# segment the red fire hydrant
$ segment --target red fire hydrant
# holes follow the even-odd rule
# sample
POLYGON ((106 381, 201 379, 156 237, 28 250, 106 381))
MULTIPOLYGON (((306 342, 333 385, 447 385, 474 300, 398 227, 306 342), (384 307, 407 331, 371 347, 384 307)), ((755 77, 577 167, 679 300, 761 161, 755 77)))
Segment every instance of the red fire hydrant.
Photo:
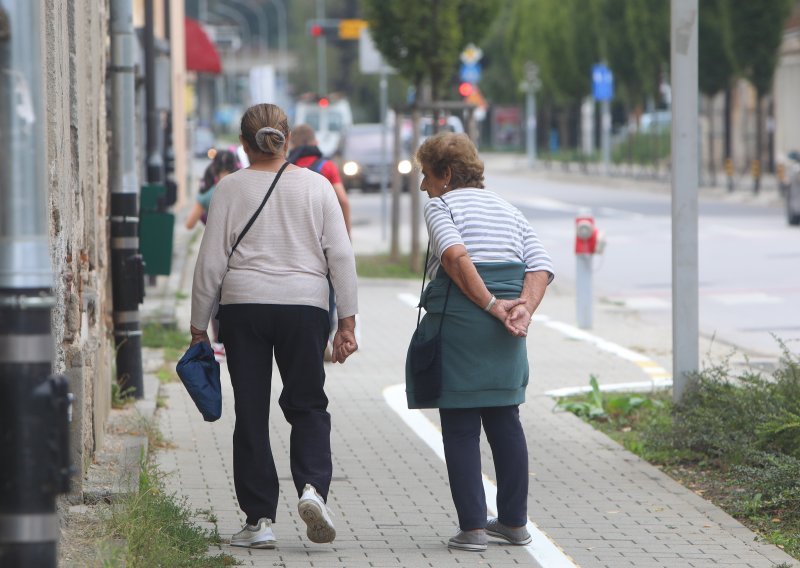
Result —
POLYGON ((576 264, 576 311, 578 326, 583 329, 592 329, 592 258, 594 254, 601 254, 603 246, 603 237, 595 225, 595 221, 590 211, 581 211, 576 218, 575 222, 576 238, 575 242, 576 264))

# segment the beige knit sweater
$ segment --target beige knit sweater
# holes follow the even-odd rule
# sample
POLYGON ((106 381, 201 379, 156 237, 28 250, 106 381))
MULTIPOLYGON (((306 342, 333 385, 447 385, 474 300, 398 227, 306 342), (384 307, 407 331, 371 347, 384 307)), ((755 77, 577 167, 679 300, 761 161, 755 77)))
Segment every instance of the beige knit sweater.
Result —
POLYGON ((223 178, 215 188, 194 274, 192 297, 191 325, 199 329, 207 328, 221 284, 223 305, 247 303, 314 306, 328 310, 328 284, 326 276, 329 272, 335 292, 339 319, 357 314, 357 280, 354 256, 336 194, 328 180, 311 170, 301 168, 284 171, 266 205, 234 252, 228 269, 228 256, 239 234, 260 205, 276 173, 244 169, 223 178))

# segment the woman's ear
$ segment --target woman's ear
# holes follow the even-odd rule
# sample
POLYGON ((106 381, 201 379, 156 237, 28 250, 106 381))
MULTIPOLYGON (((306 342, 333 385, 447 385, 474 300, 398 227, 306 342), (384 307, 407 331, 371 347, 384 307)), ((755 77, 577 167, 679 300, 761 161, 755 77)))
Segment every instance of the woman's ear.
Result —
POLYGON ((445 183, 446 183, 449 187, 452 176, 452 170, 450 166, 446 166, 446 168, 444 174, 445 183))

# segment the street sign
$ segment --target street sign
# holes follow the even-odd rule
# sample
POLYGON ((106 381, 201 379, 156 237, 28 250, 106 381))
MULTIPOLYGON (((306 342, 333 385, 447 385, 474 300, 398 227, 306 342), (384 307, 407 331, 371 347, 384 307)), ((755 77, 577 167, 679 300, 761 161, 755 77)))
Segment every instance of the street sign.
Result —
POLYGON ((359 40, 362 29, 366 29, 368 25, 367 21, 362 19, 342 19, 339 24, 339 38, 347 40, 359 40))
POLYGON ((471 64, 476 64, 482 58, 483 54, 482 50, 478 47, 471 43, 464 48, 465 49, 461 52, 460 57, 461 62, 468 65, 471 64))
POLYGON ((613 97, 614 86, 613 81, 613 74, 609 68, 603 64, 595 64, 592 68, 592 86, 593 98, 597 101, 610 101, 613 97))
POLYGON ((377 49, 367 27, 363 27, 359 33, 359 69, 361 73, 368 74, 393 74, 397 72, 386 63, 379 51, 377 49))
POLYGON ((463 63, 460 67, 459 76, 461 81, 475 84, 480 81, 481 75, 481 68, 480 64, 476 62, 477 63, 463 63))

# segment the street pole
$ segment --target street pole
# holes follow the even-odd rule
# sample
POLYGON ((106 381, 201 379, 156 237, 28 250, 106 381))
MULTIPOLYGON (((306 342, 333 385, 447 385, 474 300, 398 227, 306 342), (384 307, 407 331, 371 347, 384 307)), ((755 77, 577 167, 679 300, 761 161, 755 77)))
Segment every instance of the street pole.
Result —
MULTIPOLYGON (((326 38, 323 36, 318 38, 317 44, 318 66, 318 87, 320 96, 327 96, 327 71, 326 38)), ((325 0, 317 0, 317 18, 320 22, 325 19, 325 0)))
MULTIPOLYGON (((410 268, 414 273, 418 273, 421 269, 419 228, 421 216, 420 211, 420 205, 419 176, 418 169, 414 168, 411 173, 410 188, 411 216, 411 235, 410 268)), ((420 142, 420 126, 421 114, 416 102, 412 112, 412 137, 411 142, 412 156, 416 153, 420 142)))
POLYGON ((285 5, 282 0, 270 0, 276 12, 278 20, 278 43, 282 61, 279 67, 279 75, 281 79, 282 93, 288 94, 288 45, 287 31, 288 25, 285 5))
POLYGON ((604 172, 607 176, 610 172, 610 142, 611 124, 610 101, 607 99, 601 101, 601 143, 604 172))
POLYGON ((526 143, 528 163, 529 168, 535 168, 537 159, 536 136, 536 117, 535 94, 532 86, 529 82, 526 96, 527 128, 527 139, 526 143))
MULTIPOLYGON (((382 70, 379 81, 380 97, 381 144, 381 160, 383 165, 381 175, 381 228, 382 240, 385 241, 387 237, 387 209, 388 187, 388 180, 390 164, 387 153, 388 147, 387 139, 388 135, 387 113, 388 97, 388 80, 386 72, 382 70)), ((397 161, 394 162, 396 168, 397 161)))
POLYGON ((46 167, 42 160, 46 153, 44 127, 47 117, 42 99, 43 60, 40 47, 41 3, 27 0, 0 0, 0 139, 4 141, 0 159, 0 327, 0 531, 0 566, 57 567, 57 545, 60 532, 55 500, 57 495, 68 492, 72 471, 69 460, 69 417, 71 396, 66 378, 51 376, 55 348, 51 327, 51 319, 55 301, 49 246, 46 167))
POLYGON ((672 144, 672 305, 673 349, 673 401, 680 401, 692 374, 697 372, 699 364, 698 279, 698 26, 698 0, 671 0, 671 78, 673 102, 672 144))
MULTIPOLYGON (((390 245, 390 260, 396 263, 399 259, 399 241, 400 219, 400 198, 402 181, 401 176, 397 168, 393 168, 392 175, 392 195, 390 245)), ((400 162, 402 140, 401 134, 402 117, 396 108, 395 114, 393 154, 394 158, 393 162, 396 164, 400 162)))
POLYGON ((525 81, 523 84, 526 95, 526 145, 528 164, 530 168, 536 167, 537 153, 537 135, 537 123, 535 93, 539 88, 541 84, 540 80, 538 76, 539 70, 538 65, 531 61, 527 61, 524 66, 525 81))
POLYGON ((136 163, 136 128, 135 83, 136 42, 133 24, 133 0, 112 0, 110 5, 111 61, 110 75, 111 81, 110 127, 111 133, 111 156, 109 176, 111 191, 110 210, 112 292, 117 381, 122 391, 133 389, 132 394, 138 398, 144 397, 139 306, 144 297, 143 263, 139 248, 139 185, 136 163))

